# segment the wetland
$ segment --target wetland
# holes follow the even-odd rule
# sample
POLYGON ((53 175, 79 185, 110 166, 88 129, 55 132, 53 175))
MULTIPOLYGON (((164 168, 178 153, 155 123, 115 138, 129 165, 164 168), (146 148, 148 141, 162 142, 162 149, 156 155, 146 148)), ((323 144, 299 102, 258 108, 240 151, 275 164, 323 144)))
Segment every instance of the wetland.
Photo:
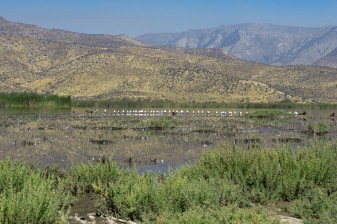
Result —
POLYGON ((253 147, 274 147, 279 144, 287 144, 292 148, 308 145, 309 141, 317 138, 322 139, 332 140, 337 138, 337 126, 333 109, 307 109, 304 116, 303 111, 271 109, 199 109, 140 109, 88 108, 58 109, 40 109, 36 108, 31 110, 19 109, 0 109, 1 142, 1 158, 9 156, 13 159, 24 160, 43 165, 52 163, 65 169, 75 163, 111 159, 115 160, 121 167, 136 165, 138 169, 144 171, 148 169, 163 171, 194 161, 203 150, 211 150, 221 145, 234 145, 249 149, 253 147), (314 125, 321 126, 324 130, 312 132, 314 125))
POLYGON ((158 109, 74 108, 69 109, 35 108, 31 109, 0 109, 0 145, 1 149, 0 174, 0 223, 124 223, 128 220, 143 223, 234 223, 248 221, 255 223, 278 223, 285 218, 298 221, 335 223, 337 207, 334 202, 337 196, 337 179, 334 171, 337 167, 336 150, 337 126, 334 109, 240 109, 236 108, 212 109, 192 108, 158 109))

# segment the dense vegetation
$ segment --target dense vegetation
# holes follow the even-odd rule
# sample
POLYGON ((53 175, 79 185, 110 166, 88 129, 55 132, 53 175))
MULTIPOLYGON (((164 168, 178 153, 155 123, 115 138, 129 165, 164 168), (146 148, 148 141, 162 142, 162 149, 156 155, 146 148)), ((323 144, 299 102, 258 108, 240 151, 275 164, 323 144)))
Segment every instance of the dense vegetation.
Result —
POLYGON ((67 193, 57 188, 61 186, 57 181, 57 177, 49 177, 24 163, 16 162, 12 162, 8 159, 0 162, 0 223, 50 223, 61 222, 64 216, 63 211, 64 205, 67 205, 68 199, 67 193))
POLYGON ((46 169, 39 172, 27 165, 6 160, 0 162, 0 223, 7 223, 21 222, 50 223, 64 219, 64 210, 68 202, 66 199, 70 192, 75 196, 85 193, 97 194, 96 207, 102 213, 111 213, 115 216, 146 223, 277 223, 277 209, 292 216, 300 218, 309 223, 337 223, 337 206, 335 202, 337 198, 337 142, 313 142, 306 148, 298 148, 294 150, 287 146, 281 146, 277 149, 259 149, 245 150, 232 146, 224 146, 212 151, 205 152, 195 164, 186 166, 164 173, 154 173, 150 172, 140 175, 136 169, 122 170, 111 160, 94 163, 73 165, 71 169, 62 174, 58 169, 46 169))
POLYGON ((64 107, 66 108, 71 107, 71 97, 69 96, 46 95, 43 95, 31 92, 26 92, 22 93, 0 93, 0 107, 13 108, 21 108, 44 107, 64 107))

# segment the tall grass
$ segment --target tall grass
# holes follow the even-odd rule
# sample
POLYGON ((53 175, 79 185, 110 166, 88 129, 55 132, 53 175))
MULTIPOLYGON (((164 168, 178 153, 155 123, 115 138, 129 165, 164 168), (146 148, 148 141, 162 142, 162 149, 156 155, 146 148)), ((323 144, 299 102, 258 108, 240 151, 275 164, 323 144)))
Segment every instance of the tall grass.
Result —
POLYGON ((22 108, 43 107, 41 106, 48 107, 60 107, 67 108, 71 107, 71 97, 69 96, 46 95, 43 95, 31 92, 26 92, 24 93, 0 93, 0 106, 2 107, 17 108, 22 108))

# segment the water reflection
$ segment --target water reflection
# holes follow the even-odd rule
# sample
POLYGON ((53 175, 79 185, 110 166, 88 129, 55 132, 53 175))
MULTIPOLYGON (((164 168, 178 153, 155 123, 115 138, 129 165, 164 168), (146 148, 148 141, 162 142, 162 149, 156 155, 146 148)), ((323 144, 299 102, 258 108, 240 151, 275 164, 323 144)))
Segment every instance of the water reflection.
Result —
POLYGON ((21 110, 0 109, 1 118, 0 123, 0 143, 2 159, 8 154, 15 159, 24 159, 42 164, 55 163, 65 168, 74 163, 90 161, 99 161, 103 158, 113 158, 122 167, 137 166, 140 172, 149 169, 162 172, 171 167, 178 167, 189 162, 194 162, 203 150, 211 150, 219 145, 237 145, 243 148, 275 147, 281 144, 288 144, 293 151, 298 147, 307 145, 311 138, 337 139, 337 133, 336 122, 329 117, 334 110, 322 110, 316 109, 306 110, 306 120, 304 121, 300 111, 287 111, 291 116, 285 119, 281 118, 277 123, 248 117, 244 114, 255 112, 254 108, 241 111, 237 109, 160 109, 144 109, 140 110, 103 108, 99 108, 92 112, 87 112, 88 108, 77 108, 70 110, 54 110, 50 108, 21 110), (312 136, 305 133, 309 122, 327 122, 330 126, 330 131, 324 136, 312 136), (161 126, 149 126, 154 120, 163 117, 172 117, 175 125, 169 128, 161 126))

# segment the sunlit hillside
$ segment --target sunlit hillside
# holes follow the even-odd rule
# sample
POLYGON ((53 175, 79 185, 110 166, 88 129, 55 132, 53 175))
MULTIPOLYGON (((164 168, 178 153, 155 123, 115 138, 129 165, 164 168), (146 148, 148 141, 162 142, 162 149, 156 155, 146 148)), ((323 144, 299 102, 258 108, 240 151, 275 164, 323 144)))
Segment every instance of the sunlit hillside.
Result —
MULTIPOLYGON (((337 102, 337 70, 333 68, 309 66, 273 66, 239 60, 218 49, 196 49, 158 48, 150 47, 140 44, 136 40, 133 45, 132 39, 125 36, 118 37, 130 43, 112 47, 108 44, 103 47, 96 44, 92 47, 90 44, 68 43, 52 41, 53 37, 39 39, 31 37, 23 36, 21 30, 17 35, 4 33, 0 34, 0 92, 12 92, 33 91, 41 93, 51 93, 63 95, 70 95, 75 98, 86 99, 119 99, 123 98, 134 99, 165 100, 181 102, 203 102, 207 101, 226 102, 273 102, 288 99, 301 102, 306 101, 337 102)), ((52 31, 47 35, 53 35, 52 31)))

